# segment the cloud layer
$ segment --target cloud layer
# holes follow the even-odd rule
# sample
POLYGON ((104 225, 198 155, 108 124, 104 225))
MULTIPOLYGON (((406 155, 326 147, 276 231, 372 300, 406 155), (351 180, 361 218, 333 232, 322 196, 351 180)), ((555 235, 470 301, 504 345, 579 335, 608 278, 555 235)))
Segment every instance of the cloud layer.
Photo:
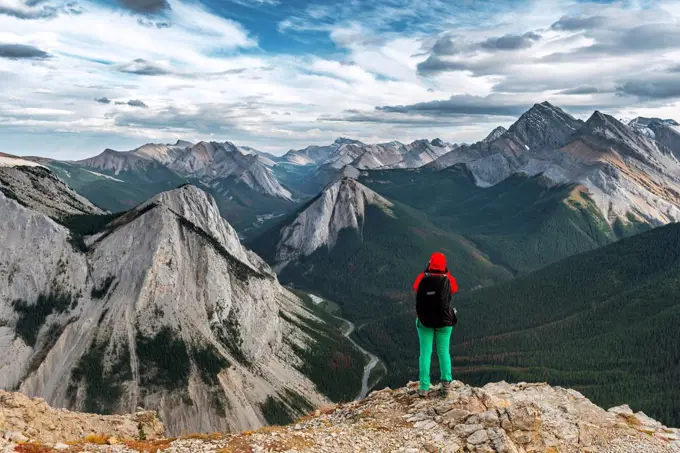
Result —
POLYGON ((123 148, 149 141, 216 139, 229 140, 277 153, 314 143, 328 143, 338 136, 350 136, 370 142, 438 137, 451 141, 473 141, 481 138, 498 125, 507 126, 531 104, 547 100, 583 117, 596 108, 618 116, 660 116, 680 119, 680 0, 608 3, 552 0, 449 2, 442 0, 311 1, 233 0, 196 2, 179 0, 0 0, 0 132, 5 140, 0 152, 35 153, 27 144, 40 142, 41 150, 67 159, 91 154, 107 147, 123 148))

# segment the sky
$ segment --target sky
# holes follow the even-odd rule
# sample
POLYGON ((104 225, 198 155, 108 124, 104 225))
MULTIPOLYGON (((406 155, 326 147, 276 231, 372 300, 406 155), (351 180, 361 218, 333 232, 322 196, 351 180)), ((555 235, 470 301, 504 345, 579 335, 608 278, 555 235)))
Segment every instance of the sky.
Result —
POLYGON ((557 0, 342 0, 0 0, 0 152, 75 160, 94 155, 107 148, 129 150, 148 142, 169 143, 179 140, 227 140, 277 154, 315 144, 328 144, 342 135, 370 143, 440 138, 450 142, 475 142, 499 125, 508 126, 534 103, 548 101, 585 120, 596 109, 620 118, 651 116, 680 119, 680 0, 595 1, 557 0))

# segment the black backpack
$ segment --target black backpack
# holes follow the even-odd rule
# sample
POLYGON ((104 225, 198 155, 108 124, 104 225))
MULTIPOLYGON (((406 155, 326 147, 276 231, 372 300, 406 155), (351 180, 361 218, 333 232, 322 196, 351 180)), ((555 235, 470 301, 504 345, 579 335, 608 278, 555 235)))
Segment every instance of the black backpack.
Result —
POLYGON ((426 271, 418 286, 416 301, 416 311, 418 318, 423 326, 430 328, 436 328, 455 325, 457 321, 456 316, 450 305, 451 293, 450 283, 446 273, 431 273, 426 271))

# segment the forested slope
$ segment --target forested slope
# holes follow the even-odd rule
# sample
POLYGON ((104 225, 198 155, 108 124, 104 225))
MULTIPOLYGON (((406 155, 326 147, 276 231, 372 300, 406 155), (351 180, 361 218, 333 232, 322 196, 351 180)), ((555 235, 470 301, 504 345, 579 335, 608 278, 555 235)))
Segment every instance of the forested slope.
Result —
MULTIPOLYGON (((680 225, 672 224, 615 243, 597 250, 572 257, 521 278, 456 297, 454 303, 459 309, 459 325, 455 328, 452 348, 455 378, 474 384, 503 379, 511 381, 547 381, 552 384, 575 387, 600 405, 611 406, 627 402, 636 410, 642 410, 670 425, 680 424, 680 334, 680 225)), ((390 359, 401 364, 400 370, 391 377, 394 383, 416 373, 418 348, 416 336, 410 330, 413 313, 402 313, 367 326, 358 332, 369 347, 379 344, 394 344, 390 359)))

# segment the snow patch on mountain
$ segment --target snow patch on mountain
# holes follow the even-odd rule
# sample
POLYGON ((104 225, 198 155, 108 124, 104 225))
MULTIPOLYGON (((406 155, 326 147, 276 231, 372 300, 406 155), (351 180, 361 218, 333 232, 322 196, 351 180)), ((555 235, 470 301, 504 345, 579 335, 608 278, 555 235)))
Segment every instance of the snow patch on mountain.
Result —
POLYGON ((93 175, 100 177, 118 182, 125 182, 120 179, 116 178, 115 178, 111 176, 103 174, 89 170, 86 169, 85 171, 93 175))
POLYGON ((15 156, 10 155, 2 153, 0 153, 0 167, 8 167, 25 166, 34 167, 38 166, 41 167, 45 167, 38 163, 15 156))

